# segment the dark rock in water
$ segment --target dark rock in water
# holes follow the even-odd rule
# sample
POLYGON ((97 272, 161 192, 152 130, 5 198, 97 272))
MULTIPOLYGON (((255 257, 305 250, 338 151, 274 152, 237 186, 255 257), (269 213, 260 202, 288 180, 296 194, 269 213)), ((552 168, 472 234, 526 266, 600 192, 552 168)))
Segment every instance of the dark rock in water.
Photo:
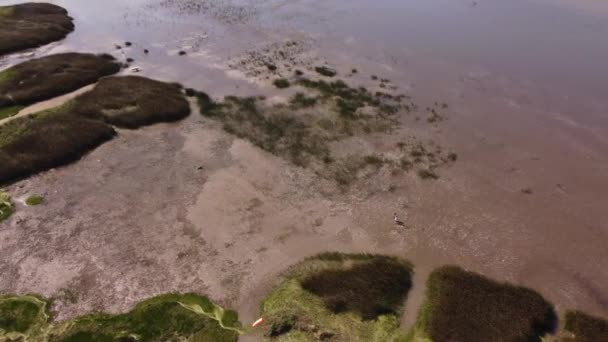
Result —
POLYGON ((300 70, 295 70, 295 75, 300 76, 302 76, 304 73, 300 70))
POLYGON ((181 50, 180 52, 179 50, 179 55, 182 56, 186 55, 187 53, 185 51, 181 50))
POLYGON ((125 60, 129 63, 135 62, 134 61, 134 59, 132 58, 128 58, 125 60))
POLYGON ((276 71, 277 69, 276 65, 268 63, 267 65, 266 63, 266 68, 267 66, 268 70, 272 71, 276 71))
POLYGON ((147 54, 149 53, 149 50, 148 49, 144 49, 144 53, 147 54))
POLYGON ((334 69, 324 66, 320 67, 316 67, 315 70, 318 73, 324 76, 329 77, 333 77, 337 75, 337 71, 334 69))
POLYGON ((126 43, 125 41, 125 46, 129 47, 133 44, 131 42, 127 41, 126 43))

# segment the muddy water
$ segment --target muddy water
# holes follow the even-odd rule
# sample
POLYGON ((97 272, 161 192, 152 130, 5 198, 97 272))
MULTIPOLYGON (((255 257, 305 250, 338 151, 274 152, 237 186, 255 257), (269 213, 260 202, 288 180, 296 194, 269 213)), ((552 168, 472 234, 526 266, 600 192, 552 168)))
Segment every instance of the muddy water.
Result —
MULTIPOLYGON (((184 83, 215 95, 256 93, 270 90, 231 67, 231 59, 251 50, 287 40, 307 41, 307 55, 337 67, 342 73, 355 67, 361 72, 349 80, 366 86, 372 73, 392 80, 392 84, 424 101, 444 101, 450 104, 448 119, 429 135, 459 153, 459 161, 434 184, 408 184, 397 199, 408 204, 398 208, 394 198, 372 198, 352 204, 348 211, 353 224, 339 233, 349 235, 356 227, 367 236, 364 250, 404 255, 421 265, 422 278, 435 266, 450 261, 498 278, 536 288, 556 304, 558 309, 579 308, 598 315, 608 315, 608 300, 604 290, 608 285, 608 111, 608 39, 608 6, 591 1, 533 0, 417 0, 349 1, 293 0, 243 1, 169 0, 100 1, 58 0, 53 2, 67 8, 75 20, 77 29, 64 41, 35 50, 36 56, 68 50, 110 52, 120 59, 134 58, 143 75, 184 83), (406 234, 375 230, 379 222, 391 222, 393 210, 404 210, 414 229, 406 234), (523 188, 532 188, 532 195, 520 193, 523 188), (134 44, 129 48, 123 47, 126 40, 134 44), (187 56, 177 56, 180 50, 187 51, 187 56)), ((242 288, 238 305, 247 319, 254 318, 261 292, 257 287, 260 277, 252 275, 250 284, 242 288)), ((298 250, 298 258, 320 247, 314 233, 303 233, 288 245, 298 250)), ((423 293, 419 285, 406 309, 405 325, 411 324, 423 293)), ((192 221, 219 213, 223 209, 206 206, 191 213, 192 221)), ((267 259, 255 268, 269 277, 280 269, 267 259)), ((274 250, 272 256, 283 265, 292 260, 286 251, 274 250)), ((2 67, 31 56, 20 53, 0 60, 2 67)), ((234 182, 217 175, 218 195, 234 182)), ((328 238, 327 246, 360 250, 361 245, 347 247, 328 238)), ((218 215, 217 226, 231 226, 226 217, 218 215)), ((216 199, 206 190, 198 200, 216 199)), ((221 235, 216 239, 223 243, 231 237, 221 235)), ((287 224, 292 215, 279 218, 287 224)))

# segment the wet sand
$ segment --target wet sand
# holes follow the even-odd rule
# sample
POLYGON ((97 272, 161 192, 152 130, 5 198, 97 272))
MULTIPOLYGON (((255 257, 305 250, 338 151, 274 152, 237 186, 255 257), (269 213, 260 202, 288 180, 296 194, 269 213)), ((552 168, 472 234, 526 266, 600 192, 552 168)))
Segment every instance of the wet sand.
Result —
MULTIPOLYGON (((119 137, 95 150, 78 162, 17 183, 8 188, 18 198, 38 192, 48 199, 45 207, 19 207, 14 219, 0 228, 0 292, 37 292, 51 297, 64 288, 76 289, 79 301, 74 305, 58 302, 58 319, 94 310, 122 311, 144 297, 168 291, 198 291, 238 310, 244 324, 254 320, 262 297, 282 270, 304 257, 326 250, 384 253, 408 257, 416 266, 416 283, 405 308, 404 327, 411 325, 422 297, 424 277, 436 266, 452 262, 495 278, 533 287, 557 305, 557 310, 580 309, 599 316, 608 316, 608 248, 607 180, 608 168, 608 101, 601 95, 607 85, 608 46, 601 43, 608 30, 607 12, 589 7, 572 7, 548 0, 503 2, 384 1, 372 6, 356 0, 348 5, 318 1, 224 1, 202 12, 175 3, 209 3, 205 1, 139 1, 82 6, 78 1, 52 1, 69 9, 77 29, 64 41, 34 51, 38 55, 69 50, 112 53, 119 58, 133 57, 145 76, 180 82, 215 95, 277 94, 263 77, 253 77, 235 63, 249 50, 259 50, 278 41, 294 40, 311 47, 295 63, 331 63, 342 73, 355 66, 360 72, 346 80, 370 87, 372 73, 386 78, 422 103, 449 102, 448 119, 436 127, 405 124, 393 135, 365 141, 381 149, 410 134, 433 140, 458 152, 459 161, 440 172, 440 180, 425 183, 412 174, 394 181, 380 174, 356 190, 342 195, 333 185, 224 133, 218 124, 194 114, 182 123, 157 125, 136 131, 120 131, 119 137), (393 226, 392 213, 397 211, 410 227, 407 231, 393 226), (135 46, 115 50, 127 40, 135 46), (189 54, 176 56, 181 48, 189 54)), ((0 60, 2 67, 26 57, 19 54, 0 60)))

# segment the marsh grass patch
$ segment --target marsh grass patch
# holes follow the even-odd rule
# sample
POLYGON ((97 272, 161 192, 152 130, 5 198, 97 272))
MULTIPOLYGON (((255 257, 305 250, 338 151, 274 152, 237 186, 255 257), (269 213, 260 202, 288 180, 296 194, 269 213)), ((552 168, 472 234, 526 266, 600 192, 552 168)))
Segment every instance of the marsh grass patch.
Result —
POLYGON ((25 3, 11 6, 0 6, 0 55, 30 48, 34 48, 48 43, 62 39, 68 35, 74 28, 73 19, 69 17, 67 11, 63 8, 56 5, 45 3, 25 3))
POLYGON ((51 168, 63 165, 78 159, 88 151, 113 138, 115 134, 114 128, 102 122, 74 115, 70 113, 73 104, 69 103, 63 106, 28 116, 12 120, 0 126, 0 177, 0 183, 11 181, 51 168))
POLYGON ((468 341, 472 342, 501 341, 540 341, 542 336, 554 331, 557 319, 553 306, 538 293, 530 289, 505 283, 500 283, 475 273, 465 271, 455 266, 445 266, 433 271, 427 281, 426 299, 419 313, 415 328, 417 337, 427 337, 434 341, 468 341))
POLYGON ((392 314, 396 315, 404 300, 411 286, 410 269, 395 260, 379 258, 344 269, 326 270, 309 276, 303 279, 301 283, 304 289, 322 298, 326 308, 336 314, 351 311, 357 313, 364 320, 374 319, 381 315, 392 314))
POLYGON ((102 77, 116 73, 120 70, 120 66, 111 55, 98 55, 83 53, 63 53, 30 60, 19 64, 0 72, 0 108, 4 107, 16 109, 15 106, 22 106, 49 99, 78 89, 82 87, 95 82, 102 77))
POLYGON ((138 76, 123 76, 119 77, 109 77, 101 79, 97 84, 94 89, 77 97, 74 101, 72 112, 77 115, 97 119, 116 126, 132 129, 147 125, 163 122, 172 122, 180 120, 189 115, 190 107, 179 86, 138 76))
POLYGON ((159 341, 189 339, 195 341, 207 341, 228 342, 237 341, 241 327, 236 312, 224 309, 214 304, 206 297, 189 293, 187 294, 169 294, 157 296, 138 303, 131 311, 123 314, 113 315, 101 313, 79 317, 63 325, 58 326, 54 335, 50 338, 50 342, 103 341, 114 341, 122 339, 131 339, 137 341, 159 341))
POLYGON ((6 219, 12 215, 14 211, 14 208, 11 200, 11 196, 7 193, 2 191, 0 191, 0 222, 6 219))
POLYGON ((411 284, 412 265, 404 260, 386 256, 362 254, 324 253, 306 259, 288 269, 281 279, 262 303, 262 316, 267 320, 263 327, 266 331, 266 336, 278 341, 338 340, 343 341, 396 341, 404 336, 399 330, 398 316, 411 284))
POLYGON ((30 206, 34 206, 41 205, 44 201, 44 197, 43 197, 39 195, 30 195, 25 201, 26 205, 30 206))

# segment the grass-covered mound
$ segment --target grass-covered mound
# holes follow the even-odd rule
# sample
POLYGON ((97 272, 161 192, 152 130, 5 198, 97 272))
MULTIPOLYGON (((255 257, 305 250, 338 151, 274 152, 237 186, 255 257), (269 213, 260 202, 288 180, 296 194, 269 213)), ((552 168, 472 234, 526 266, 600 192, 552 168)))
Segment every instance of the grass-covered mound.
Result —
POLYGON ((120 70, 120 66, 111 55, 98 55, 83 53, 64 53, 44 57, 27 61, 0 72, 0 108, 4 107, 13 108, 52 98, 78 89, 86 85, 96 82, 99 78, 116 73, 120 70))
POLYGON ((5 295, 0 297, 0 341, 4 337, 10 340, 18 340, 23 336, 38 335, 46 325, 49 315, 47 311, 47 303, 44 301, 34 296, 19 296, 5 295))
POLYGON ((44 3, 25 3, 12 6, 0 6, 0 55, 24 49, 37 47, 54 41, 62 39, 74 30, 74 25, 66 10, 61 7, 52 4, 44 3))
POLYGON ((0 191, 0 222, 6 219, 12 215, 14 211, 10 195, 9 194, 2 191, 0 191))
POLYGON ((411 285, 412 266, 406 261, 397 258, 374 255, 327 253, 306 259, 290 268, 281 281, 262 302, 261 309, 265 322, 266 336, 281 341, 310 341, 328 339, 339 341, 402 341, 404 337, 399 328, 398 317, 411 285))
POLYGON ((427 282, 426 299, 420 311, 416 325, 412 333, 413 337, 421 339, 427 338, 435 342, 450 341, 484 342, 491 341, 540 341, 541 337, 555 328, 557 318, 552 305, 536 292, 527 288, 514 286, 506 283, 500 283, 471 272, 467 272, 456 266, 444 266, 432 272, 427 282))
POLYGON ((238 340, 240 329, 237 312, 226 310, 210 302, 208 298, 194 294, 166 294, 149 299, 139 303, 129 312, 117 315, 103 314, 95 314, 81 317, 57 326, 51 330, 49 342, 100 342, 131 341, 179 341, 183 340, 194 341, 232 342, 238 340))
POLYGON ((608 341, 608 320, 591 316, 579 311, 568 311, 565 316, 564 330, 565 330, 573 335, 571 337, 567 337, 562 340, 564 342, 604 342, 608 341))
POLYGON ((72 104, 66 105, 25 117, 15 119, 4 124, 0 125, 0 175, 0 183, 22 178, 38 172, 62 165, 80 158, 83 154, 115 136, 114 128, 102 122, 70 114, 72 104))
POLYGON ((59 323, 49 322, 48 303, 44 300, 34 296, 0 296, 0 340, 20 341, 77 342, 100 342, 135 341, 158 342, 162 341, 223 342, 234 342, 242 332, 237 313, 213 304, 207 297, 189 293, 187 294, 165 294, 142 301, 127 313, 114 315, 101 313, 83 316, 59 323))
POLYGON ((127 128, 135 128, 155 123, 176 121, 184 118, 190 114, 190 107, 179 86, 138 76, 126 76, 122 77, 110 77, 101 79, 93 90, 78 97, 75 101, 74 113, 94 119, 99 119, 116 126, 127 128))

